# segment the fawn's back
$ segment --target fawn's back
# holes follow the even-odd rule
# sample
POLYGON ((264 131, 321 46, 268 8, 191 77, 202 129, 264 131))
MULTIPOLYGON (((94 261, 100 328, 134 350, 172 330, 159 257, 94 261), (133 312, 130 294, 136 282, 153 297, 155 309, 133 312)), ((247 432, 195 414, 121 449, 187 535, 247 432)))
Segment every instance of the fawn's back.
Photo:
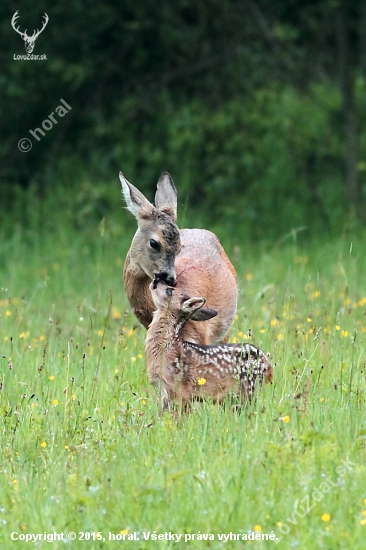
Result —
POLYGON ((181 363, 190 367, 182 370, 189 375, 183 384, 185 394, 183 398, 190 396, 196 397, 209 396, 221 401, 227 393, 232 392, 251 400, 257 385, 261 385, 263 381, 272 382, 273 378, 273 368, 265 353, 255 346, 249 343, 221 344, 206 346, 199 345, 189 342, 183 342, 181 363))

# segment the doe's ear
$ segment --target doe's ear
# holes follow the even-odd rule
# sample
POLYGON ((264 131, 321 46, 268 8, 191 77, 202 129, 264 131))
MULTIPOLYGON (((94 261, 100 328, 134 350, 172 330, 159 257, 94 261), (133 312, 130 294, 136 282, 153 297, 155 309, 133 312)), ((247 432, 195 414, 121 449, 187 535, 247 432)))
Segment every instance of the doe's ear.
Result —
POLYGON ((168 172, 163 172, 158 181, 157 186, 157 190, 155 196, 155 204, 156 208, 165 212, 170 215, 173 219, 175 221, 177 217, 177 191, 170 175, 168 172))
POLYGON ((218 313, 217 311, 207 308, 201 308, 194 312, 194 313, 191 318, 192 320, 197 321, 205 321, 210 319, 216 316, 218 313))
POLYGON ((148 206, 152 209, 154 208, 153 206, 139 190, 124 178, 122 172, 119 172, 119 177, 121 182, 123 195, 126 202, 127 208, 133 215, 137 218, 142 208, 148 206))

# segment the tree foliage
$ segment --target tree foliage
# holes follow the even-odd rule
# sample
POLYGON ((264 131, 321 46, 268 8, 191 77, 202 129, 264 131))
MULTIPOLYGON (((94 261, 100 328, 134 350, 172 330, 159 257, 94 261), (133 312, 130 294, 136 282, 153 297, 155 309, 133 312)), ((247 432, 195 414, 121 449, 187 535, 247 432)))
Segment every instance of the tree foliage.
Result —
POLYGON ((73 192, 86 179, 97 184, 116 180, 118 169, 147 193, 163 170, 169 170, 178 186, 181 200, 205 215, 241 218, 258 236, 271 228, 276 231, 302 225, 332 229, 342 224, 350 212, 364 217, 366 157, 365 106, 366 86, 366 0, 285 1, 183 0, 158 2, 97 0, 90 2, 76 0, 71 4, 21 1, 1 5, 1 97, 0 174, 3 193, 8 202, 13 199, 15 186, 37 185, 41 193, 60 185, 73 192), (49 15, 49 24, 36 41, 34 53, 48 55, 45 61, 14 60, 13 55, 25 54, 24 44, 9 23, 17 9, 21 28, 39 28, 44 11, 49 15), (17 141, 42 124, 63 98, 73 109, 34 145, 28 154, 18 151, 17 141))

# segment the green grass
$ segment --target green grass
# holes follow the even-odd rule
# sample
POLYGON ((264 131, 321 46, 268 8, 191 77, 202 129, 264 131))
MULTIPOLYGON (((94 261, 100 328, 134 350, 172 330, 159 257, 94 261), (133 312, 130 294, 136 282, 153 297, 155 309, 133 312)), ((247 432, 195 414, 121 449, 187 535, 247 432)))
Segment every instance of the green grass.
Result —
POLYGON ((10 533, 65 533, 102 532, 107 542, 78 540, 65 546, 65 542, 37 542, 36 548, 134 548, 237 549, 247 545, 255 548, 348 549, 365 549, 366 531, 366 420, 365 410, 366 268, 365 239, 345 237, 327 242, 297 244, 292 238, 272 245, 245 246, 222 239, 237 268, 241 290, 238 312, 230 339, 247 340, 246 332, 252 328, 251 342, 270 352, 276 365, 273 385, 265 387, 252 407, 241 414, 209 402, 196 406, 188 416, 160 414, 157 397, 147 381, 144 350, 144 331, 129 312, 122 282, 123 261, 134 230, 118 236, 108 233, 108 223, 103 238, 96 227, 89 236, 59 230, 59 234, 25 235, 20 229, 1 245, 0 349, 1 372, 0 547, 22 549, 33 543, 10 540, 10 533), (214 535, 215 540, 145 542, 143 532, 214 535), (219 541, 217 534, 248 534, 254 530, 284 538, 280 541, 219 541), (107 541, 109 531, 115 534, 139 532, 140 542, 107 541))

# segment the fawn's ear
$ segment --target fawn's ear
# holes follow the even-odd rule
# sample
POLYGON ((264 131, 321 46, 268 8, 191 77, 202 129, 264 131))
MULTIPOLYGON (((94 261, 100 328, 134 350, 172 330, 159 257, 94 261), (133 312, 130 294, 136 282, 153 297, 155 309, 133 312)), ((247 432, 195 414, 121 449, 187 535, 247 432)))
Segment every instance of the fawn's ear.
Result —
POLYGON ((205 321, 210 319, 216 316, 218 313, 217 311, 207 308, 201 308, 194 312, 194 313, 191 318, 192 320, 197 321, 205 321))
POLYGON ((217 315, 217 311, 206 308, 202 308, 206 301, 206 299, 204 298, 193 297, 185 301, 182 305, 182 309, 184 313, 189 314, 191 319, 197 321, 205 321, 211 319, 217 315))
POLYGON ((201 297, 193 297, 188 299, 183 302, 181 308, 183 312, 187 314, 191 314, 200 308, 205 304, 206 300, 205 298, 201 297))
POLYGON ((137 219, 140 212, 144 207, 149 206, 153 211, 154 207, 139 190, 124 178, 122 172, 119 172, 119 177, 121 182, 123 195, 126 202, 127 208, 137 219))
POLYGON ((157 209, 161 210, 170 215, 173 219, 175 221, 177 217, 177 191, 170 175, 168 172, 164 172, 160 177, 157 184, 157 190, 155 196, 155 205, 157 209))

